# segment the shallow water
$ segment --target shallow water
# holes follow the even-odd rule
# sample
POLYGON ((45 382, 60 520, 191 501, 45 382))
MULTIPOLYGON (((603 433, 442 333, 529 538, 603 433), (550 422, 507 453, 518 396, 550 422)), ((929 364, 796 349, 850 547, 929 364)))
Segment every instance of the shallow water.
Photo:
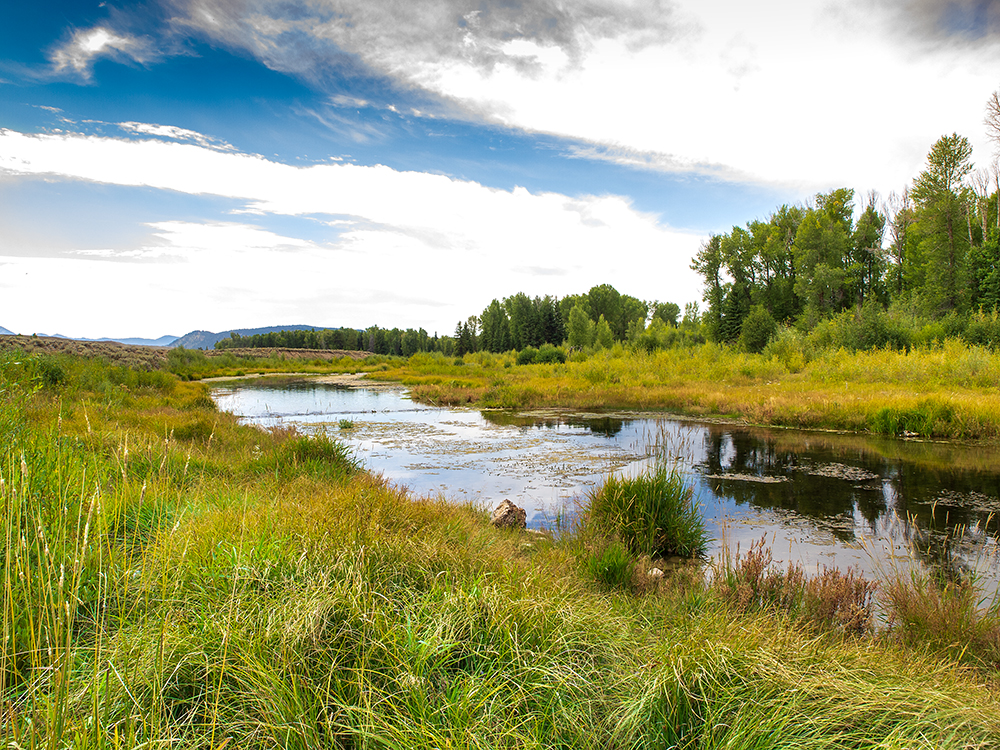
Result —
POLYGON ((714 540, 709 555, 748 549, 751 542, 766 537, 777 560, 800 562, 810 569, 854 566, 869 575, 929 566, 946 573, 975 570, 992 594, 1000 581, 1000 451, 994 448, 787 430, 768 430, 679 420, 661 415, 623 412, 592 414, 561 411, 510 413, 426 406, 410 401, 402 388, 351 388, 326 385, 312 380, 272 387, 258 381, 213 390, 218 406, 262 427, 293 424, 305 431, 325 431, 351 446, 365 467, 416 493, 492 507, 507 497, 527 510, 530 526, 550 526, 559 514, 572 514, 595 485, 610 472, 637 473, 664 458, 681 470, 692 487, 714 540))

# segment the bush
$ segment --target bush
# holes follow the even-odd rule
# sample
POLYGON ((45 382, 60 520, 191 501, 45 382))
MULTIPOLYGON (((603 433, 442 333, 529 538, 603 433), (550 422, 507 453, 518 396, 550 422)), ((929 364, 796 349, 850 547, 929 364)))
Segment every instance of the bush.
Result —
POLYGON ((789 373, 799 373, 813 357, 812 347, 808 344, 803 335, 794 328, 781 327, 761 353, 766 357, 781 363, 789 373))
POLYGON ((539 351, 539 350, 530 346, 524 348, 517 354, 516 363, 519 365, 527 365, 536 363, 539 351))
POLYGON ((546 343, 541 346, 535 357, 535 363, 542 363, 553 364, 566 362, 566 356, 565 352, 551 344, 546 343))
POLYGON ((743 556, 737 555, 735 561, 724 554, 721 568, 712 586, 728 604, 739 612, 764 611, 788 613, 815 627, 834 630, 853 635, 863 635, 871 630, 877 584, 864 578, 850 567, 846 573, 826 567, 815 578, 807 579, 801 565, 790 563, 785 571, 775 566, 765 537, 751 543, 749 551, 743 556))
POLYGON ((679 472, 660 466, 652 472, 633 478, 608 477, 604 484, 590 494, 589 520, 599 532, 620 539, 633 555, 667 556, 674 555, 693 557, 704 552, 708 539, 703 519, 693 501, 693 490, 685 485, 679 472))

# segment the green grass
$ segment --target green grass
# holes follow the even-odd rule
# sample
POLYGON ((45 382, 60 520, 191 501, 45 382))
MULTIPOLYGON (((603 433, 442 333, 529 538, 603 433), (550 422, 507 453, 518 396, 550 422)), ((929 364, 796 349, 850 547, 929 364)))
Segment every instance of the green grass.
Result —
MULTIPOLYGON (((416 498, 358 469, 349 453, 335 440, 243 426, 208 405, 202 384, 173 380, 142 382, 95 361, 63 362, 63 379, 44 385, 36 361, 1 359, 3 424, 11 424, 0 461, 0 531, 4 538, 0 667, 0 727, 10 748, 430 748, 997 747, 1000 742, 1000 695, 995 670, 981 661, 964 662, 946 647, 915 643, 899 630, 858 634, 816 609, 741 605, 728 597, 719 575, 704 577, 686 567, 657 580, 626 581, 625 571, 646 570, 646 560, 613 543, 601 553, 609 578, 595 581, 579 561, 592 536, 570 532, 560 539, 497 532, 475 508, 416 498), (184 437, 177 433, 192 423, 212 426, 184 437)), ((996 615, 983 613, 983 633, 996 615)), ((951 642, 945 622, 940 642, 951 642)))
POLYGON ((660 466, 653 470, 635 477, 608 476, 602 485, 589 493, 586 522, 593 525, 598 532, 618 539, 634 554, 655 557, 681 556, 694 557, 704 552, 708 542, 708 536, 700 513, 694 502, 691 488, 686 486, 679 472, 660 466))

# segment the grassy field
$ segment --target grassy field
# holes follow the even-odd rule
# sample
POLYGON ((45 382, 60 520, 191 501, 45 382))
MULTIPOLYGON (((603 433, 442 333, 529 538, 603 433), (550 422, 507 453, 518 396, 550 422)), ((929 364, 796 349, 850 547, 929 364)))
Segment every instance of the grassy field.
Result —
POLYGON ((513 355, 474 354, 460 360, 422 355, 381 364, 369 377, 405 382, 415 397, 431 403, 454 404, 472 403, 485 408, 550 408, 661 410, 696 417, 718 417, 751 424, 947 438, 993 440, 1000 437, 1000 356, 991 350, 950 341, 941 346, 904 352, 884 350, 850 353, 843 350, 820 350, 807 360, 799 353, 748 354, 713 344, 643 353, 617 347, 587 355, 572 355, 565 364, 515 365, 513 355))
MULTIPOLYGON (((0 671, 0 731, 8 748, 658 748, 683 747, 991 748, 1000 746, 1000 611, 983 609, 973 586, 906 580, 863 582, 836 570, 809 579, 798 569, 776 570, 762 546, 707 573, 700 565, 668 566, 636 552, 612 522, 587 523, 553 536, 494 530, 478 510, 409 495, 360 470, 336 441, 237 425, 233 417, 216 411, 205 386, 161 371, 134 370, 101 360, 0 353, 0 532, 4 537, 0 671), (879 601, 889 623, 876 629, 870 616, 879 601), (654 564, 669 570, 662 578, 648 574, 654 564)), ((467 371, 470 392, 491 363, 408 363, 413 377, 446 377, 467 371)), ((526 368, 510 377, 545 380, 547 371, 526 368)), ((581 377, 604 362, 566 367, 581 377)), ((400 372, 369 363, 384 376, 400 372)))

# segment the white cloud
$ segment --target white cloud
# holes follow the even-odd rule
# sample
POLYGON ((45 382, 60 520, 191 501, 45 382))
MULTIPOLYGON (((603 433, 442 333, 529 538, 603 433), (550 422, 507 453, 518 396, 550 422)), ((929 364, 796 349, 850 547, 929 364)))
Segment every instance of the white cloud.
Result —
POLYGON ((131 140, 72 135, 29 135, 0 130, 0 174, 81 180, 234 198, 246 201, 245 209, 263 217, 327 215, 339 237, 323 243, 232 221, 216 222, 169 221, 151 225, 154 241, 78 261, 7 258, 25 278, 4 294, 10 308, 32 318, 3 321, 2 325, 24 329, 54 328, 70 317, 81 329, 63 332, 74 336, 107 331, 135 286, 143 287, 142 306, 128 311, 131 320, 151 335, 165 326, 229 328, 290 322, 417 327, 448 334, 459 320, 481 311, 491 299, 523 291, 530 295, 579 293, 599 283, 611 283, 623 293, 684 303, 700 297, 700 285, 688 265, 702 238, 665 228, 653 216, 636 211, 625 198, 614 195, 571 197, 553 193, 533 194, 520 187, 507 192, 443 176, 340 163, 297 168, 253 156, 158 140, 131 140))
POLYGON ((118 127, 127 132, 136 134, 173 139, 173 140, 194 142, 203 147, 231 151, 236 150, 233 146, 221 140, 188 129, 172 126, 134 122, 118 122, 118 127))
POLYGON ((62 72, 70 69, 85 78, 90 78, 93 61, 98 57, 104 55, 120 55, 128 57, 138 62, 143 62, 155 56, 146 40, 116 32, 101 25, 89 29, 79 30, 74 33, 68 42, 57 48, 49 57, 56 72, 62 72))
POLYGON ((951 2, 884 0, 866 4, 856 0, 678 0, 674 2, 595 0, 569 4, 550 2, 473 3, 466 0, 410 0, 372 4, 366 0, 317 0, 294 9, 248 0, 186 0, 187 24, 226 43, 251 51, 272 67, 315 78, 326 65, 343 65, 345 50, 378 72, 457 104, 468 116, 593 143, 593 154, 642 154, 641 165, 665 170, 705 172, 722 178, 784 184, 805 192, 843 185, 897 191, 916 174, 933 141, 954 130, 970 138, 981 161, 989 150, 981 123, 985 100, 996 87, 1000 29, 993 4, 969 0, 951 2), (276 20, 272 28, 260 19, 269 15, 276 20))

